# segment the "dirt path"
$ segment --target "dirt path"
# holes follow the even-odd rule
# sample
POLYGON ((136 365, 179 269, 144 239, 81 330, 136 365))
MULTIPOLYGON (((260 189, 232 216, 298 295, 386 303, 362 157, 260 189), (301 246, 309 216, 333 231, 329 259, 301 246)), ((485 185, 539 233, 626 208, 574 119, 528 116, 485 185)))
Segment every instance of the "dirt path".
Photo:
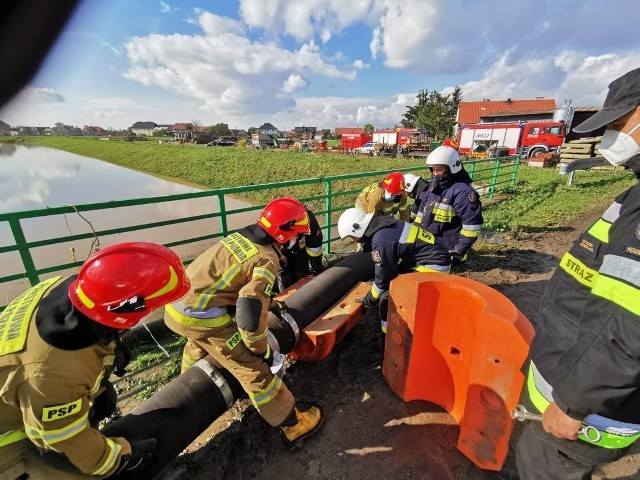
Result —
MULTIPOLYGON (((322 404, 327 414, 326 424, 318 437, 308 441, 303 449, 290 452, 281 443, 276 430, 269 427, 246 401, 239 402, 214 423, 212 427, 186 450, 159 478, 172 479, 280 480, 285 479, 417 479, 440 480, 481 479, 485 475, 456 450, 458 430, 451 417, 436 405, 422 401, 404 403, 388 388, 380 369, 382 350, 378 323, 373 315, 367 315, 325 360, 318 364, 295 364, 287 373, 286 381, 298 399, 322 404)), ((466 271, 458 273, 486 284, 502 292, 530 319, 535 315, 545 282, 549 278, 559 259, 575 239, 599 215, 594 213, 578 220, 573 228, 539 231, 524 235, 515 243, 487 255, 476 255, 471 258, 466 271)), ((635 454, 607 468, 607 478, 640 479, 640 458, 635 454)))

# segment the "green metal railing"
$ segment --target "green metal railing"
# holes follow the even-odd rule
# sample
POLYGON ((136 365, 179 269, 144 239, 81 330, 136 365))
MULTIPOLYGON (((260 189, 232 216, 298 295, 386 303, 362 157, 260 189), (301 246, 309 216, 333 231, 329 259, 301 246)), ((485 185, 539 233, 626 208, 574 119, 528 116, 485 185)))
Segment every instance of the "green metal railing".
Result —
MULTIPOLYGON (((0 284, 25 279, 32 285, 39 283, 43 275, 66 270, 80 266, 83 261, 77 261, 38 268, 34 262, 32 250, 39 247, 136 231, 214 218, 218 218, 219 232, 165 243, 168 248, 226 236, 236 230, 229 230, 227 219, 230 215, 261 210, 264 204, 232 209, 227 209, 224 196, 264 190, 281 191, 286 188, 313 184, 318 185, 319 194, 299 199, 312 207, 319 220, 323 215, 324 253, 331 253, 331 244, 340 237, 331 237, 332 228, 336 226, 338 214, 353 205, 355 198, 367 184, 366 177, 381 177, 393 171, 427 173, 427 167, 416 168, 412 167, 305 179, 258 185, 227 188, 180 194, 48 208, 7 213, 0 213, 0 226, 7 223, 13 238, 13 244, 0 247, 0 254, 18 252, 24 271, 0 277, 0 284), (217 211, 168 220, 144 223, 32 241, 27 240, 23 228, 22 221, 53 216, 169 202, 207 197, 216 199, 217 211), (358 184, 354 190, 346 188, 358 184)), ((465 162, 465 166, 481 196, 493 199, 496 192, 514 187, 520 157, 504 157, 497 159, 487 159, 465 162)), ((0 312, 4 309, 5 305, 0 305, 0 312)))

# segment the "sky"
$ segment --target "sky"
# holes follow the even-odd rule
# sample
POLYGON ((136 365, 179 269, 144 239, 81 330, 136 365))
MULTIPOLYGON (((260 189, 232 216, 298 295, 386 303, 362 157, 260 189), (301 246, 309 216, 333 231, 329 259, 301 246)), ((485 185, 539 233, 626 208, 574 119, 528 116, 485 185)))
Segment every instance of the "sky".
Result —
POLYGON ((76 126, 93 125, 121 130, 140 120, 164 124, 195 121, 204 126, 227 122, 230 128, 248 129, 268 122, 285 131, 299 125, 326 128, 362 126, 370 122, 378 129, 397 125, 421 89, 448 94, 459 84, 465 101, 546 98, 555 98, 558 105, 570 98, 575 106, 602 105, 610 81, 640 65, 640 35, 636 34, 640 12, 639 0, 539 0, 535 2, 503 0, 83 0, 34 80, 0 111, 0 119, 13 126, 52 126, 57 122, 76 126))

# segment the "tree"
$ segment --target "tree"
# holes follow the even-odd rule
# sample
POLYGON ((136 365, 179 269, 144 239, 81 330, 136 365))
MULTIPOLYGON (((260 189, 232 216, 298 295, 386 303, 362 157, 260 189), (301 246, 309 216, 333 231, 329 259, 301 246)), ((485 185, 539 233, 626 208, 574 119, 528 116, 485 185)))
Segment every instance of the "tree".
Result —
POLYGON ((193 128, 201 126, 201 121, 196 119, 191 121, 191 124, 193 128))
POLYGON ((231 136, 231 132, 228 126, 228 124, 224 123, 219 123, 205 129, 205 132, 213 135, 219 137, 231 136))
POLYGON ((258 133, 258 128, 256 127, 251 127, 249 128, 248 128, 247 132, 250 134, 258 133))
POLYGON ((437 140, 453 136, 453 129, 458 106, 462 98, 461 87, 457 85, 451 94, 445 96, 435 91, 420 90, 417 96, 417 101, 415 106, 407 106, 407 111, 404 115, 401 121, 402 125, 407 128, 426 128, 430 136, 437 140))
POLYGON ((364 125, 363 129, 365 133, 370 134, 375 130, 373 129, 375 129, 373 125, 369 123, 368 123, 364 125))

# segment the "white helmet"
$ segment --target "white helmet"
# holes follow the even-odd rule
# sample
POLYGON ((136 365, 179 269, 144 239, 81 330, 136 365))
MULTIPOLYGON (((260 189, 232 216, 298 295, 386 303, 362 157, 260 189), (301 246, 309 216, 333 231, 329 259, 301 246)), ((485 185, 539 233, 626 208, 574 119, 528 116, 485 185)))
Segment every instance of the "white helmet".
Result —
POLYGON ((342 213, 338 221, 338 230, 340 238, 343 239, 349 236, 352 236, 357 238, 361 238, 372 219, 374 215, 373 214, 369 214, 357 208, 349 208, 342 213))
POLYGON ((451 173, 454 174, 462 170, 462 165, 458 153, 454 148, 447 146, 440 146, 433 150, 428 156, 426 162, 426 166, 443 165, 448 166, 451 173))
POLYGON ((407 194, 411 194, 415 189, 418 182, 418 180, 422 178, 421 176, 409 173, 408 173, 404 175, 405 183, 405 191, 407 194))

